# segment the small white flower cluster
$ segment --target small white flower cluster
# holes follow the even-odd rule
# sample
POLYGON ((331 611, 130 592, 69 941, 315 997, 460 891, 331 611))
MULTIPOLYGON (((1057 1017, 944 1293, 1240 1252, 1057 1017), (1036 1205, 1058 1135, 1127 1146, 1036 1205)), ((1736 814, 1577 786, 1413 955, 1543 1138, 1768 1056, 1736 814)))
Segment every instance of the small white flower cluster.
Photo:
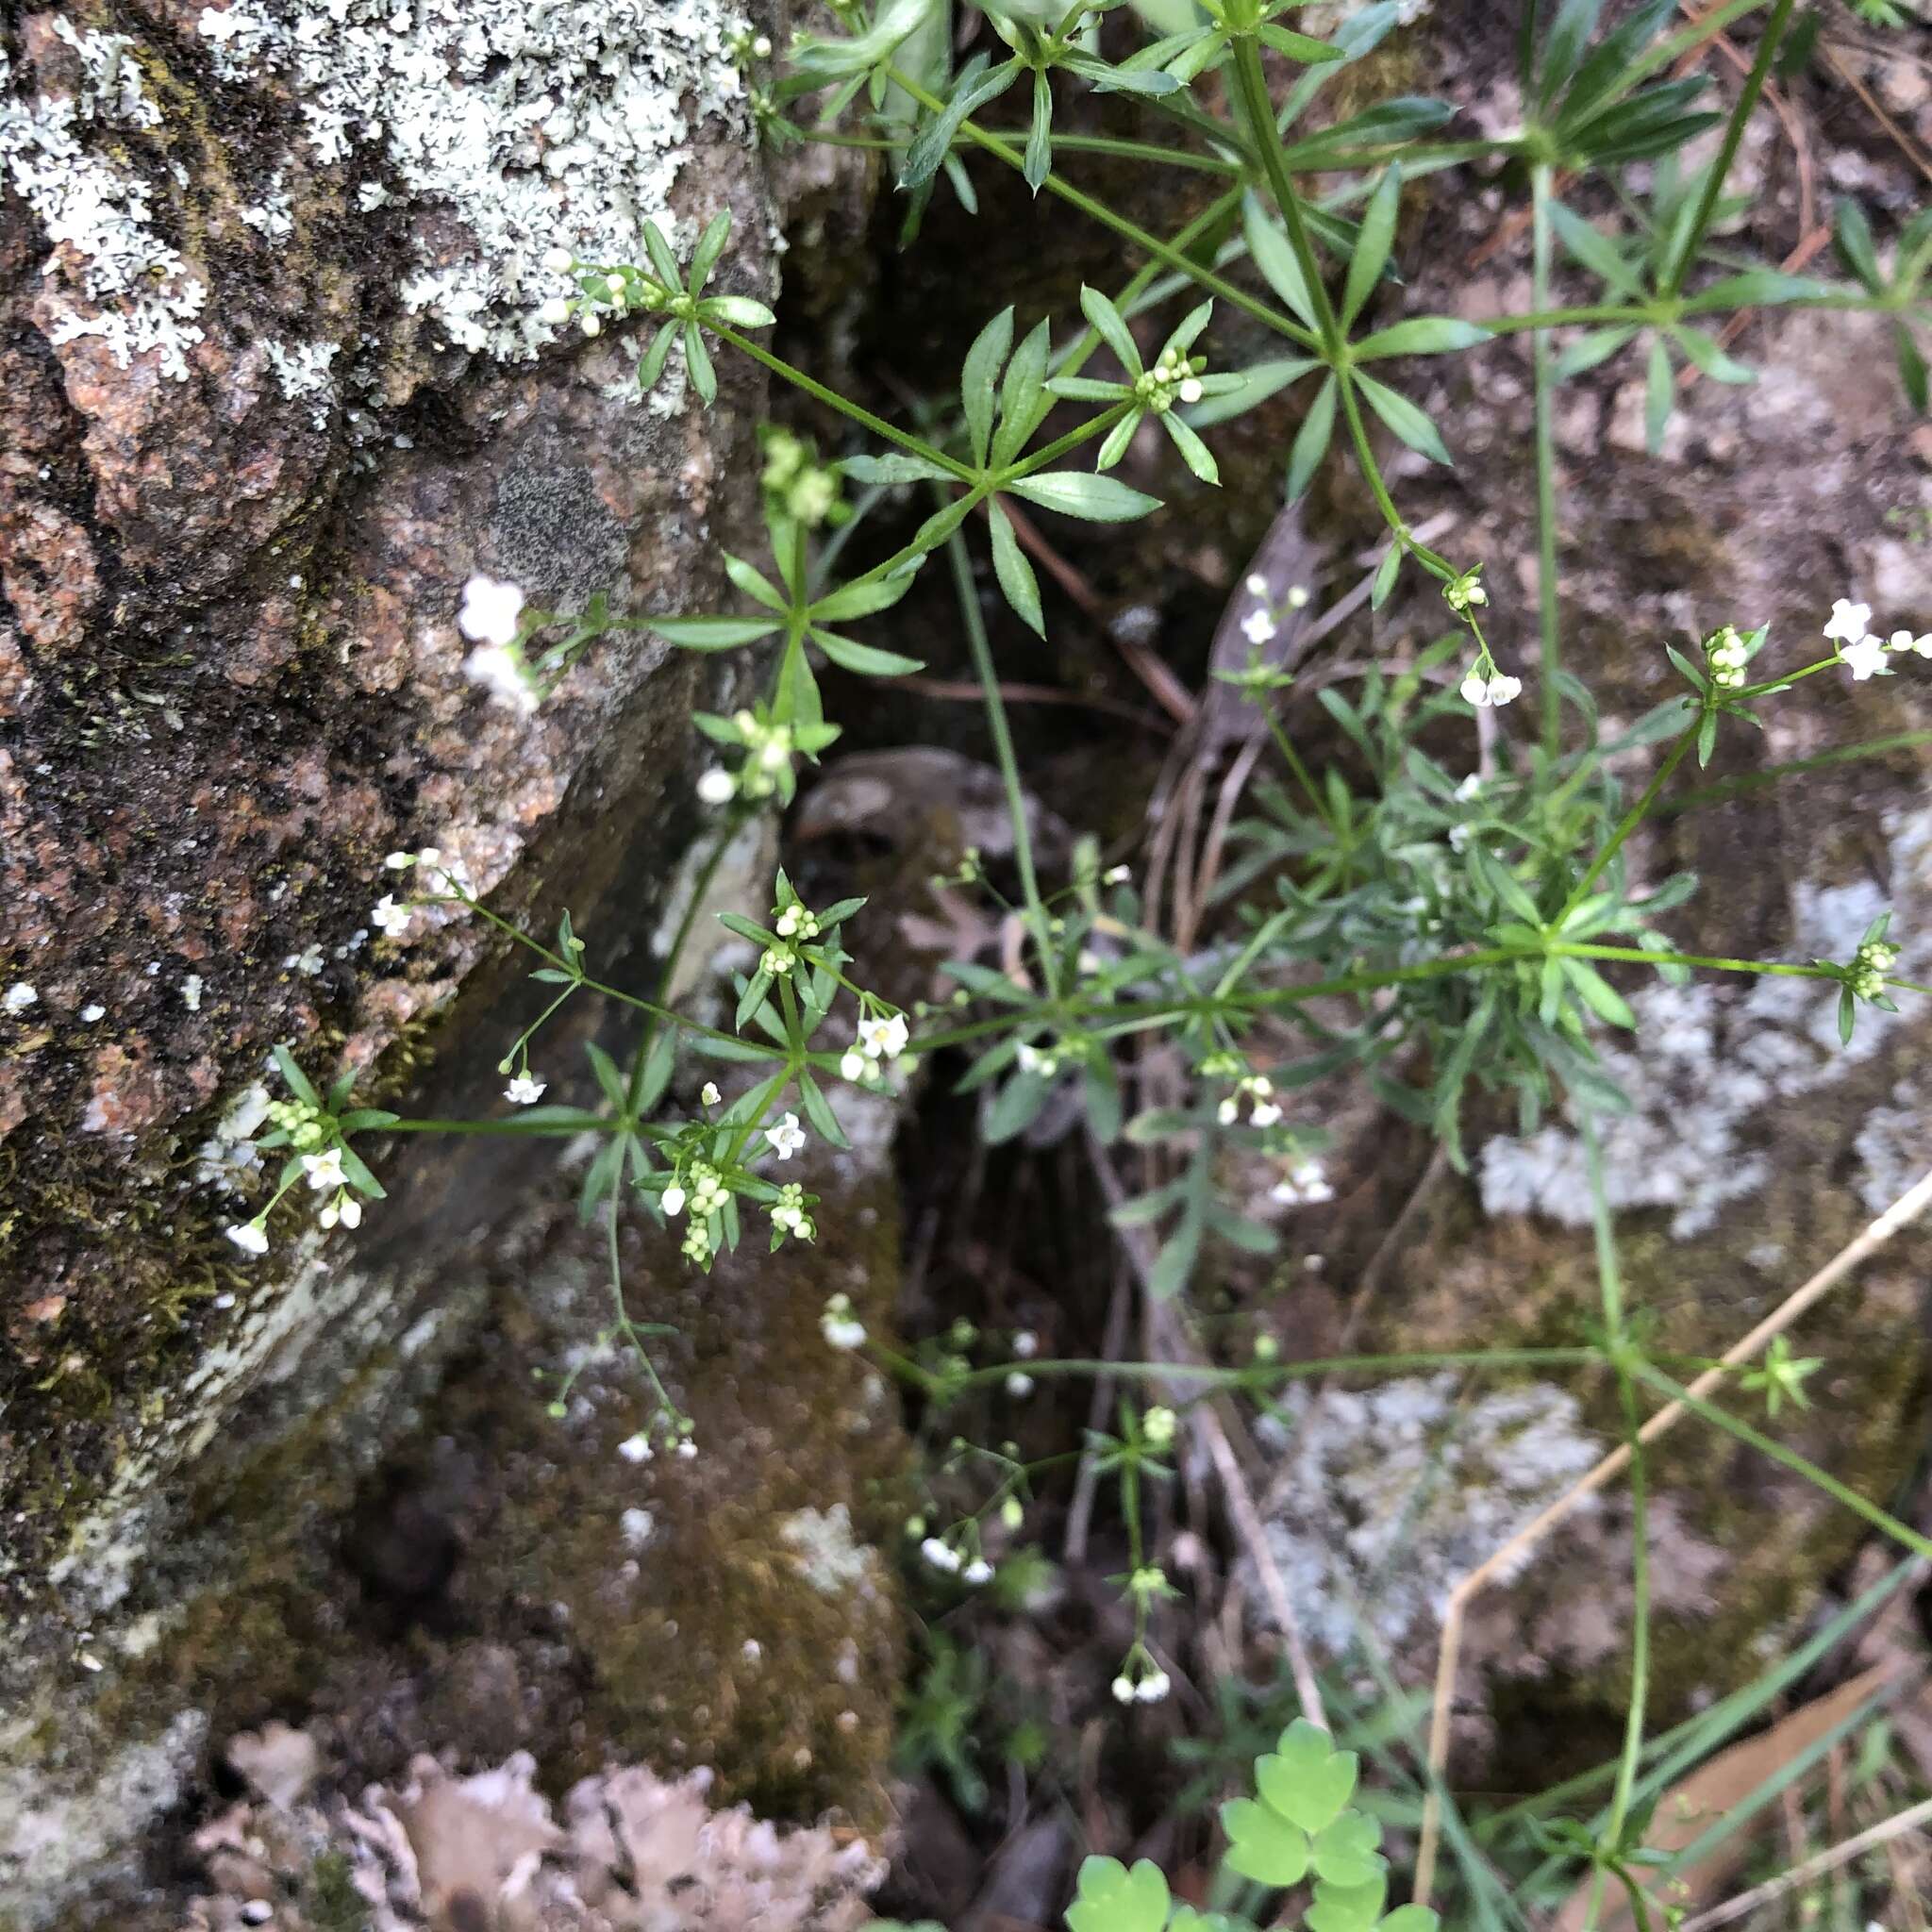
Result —
POLYGON ((785 724, 761 722, 749 708, 733 713, 732 722, 741 742, 751 755, 735 780, 735 789, 749 800, 770 796, 777 788, 780 774, 789 769, 796 748, 791 725, 785 724))
POLYGON ((1318 1205, 1334 1200, 1334 1189, 1327 1179, 1323 1162, 1313 1159, 1304 1159, 1294 1162, 1286 1174, 1271 1188, 1269 1199, 1283 1206, 1318 1205))
POLYGON ((814 1222, 807 1210, 803 1186, 791 1182, 780 1189, 779 1198, 772 1207, 770 1216, 773 1225, 780 1234, 809 1242, 815 1239, 816 1229, 814 1222))
POLYGON ((1890 675, 1890 658, 1908 654, 1932 659, 1932 630, 1916 636, 1907 628, 1897 628, 1883 640, 1870 630, 1871 606, 1842 598, 1835 600, 1831 616, 1822 630, 1825 639, 1838 644, 1838 658, 1851 673, 1855 681, 1864 681, 1875 675, 1890 675))
POLYGON ((1156 1406, 1147 1409, 1141 1418, 1141 1428, 1142 1438, 1147 1446, 1158 1453, 1171 1448, 1176 1437, 1179 1420, 1175 1411, 1169 1407, 1156 1406))
POLYGON ((1025 1041, 1020 1041, 1015 1048, 1015 1063, 1023 1074, 1032 1074, 1043 1079, 1052 1079, 1059 1072, 1060 1057, 1058 1051, 1043 1051, 1025 1041))
POLYGON ((1443 595, 1451 609, 1459 615, 1465 615, 1472 607, 1484 607, 1489 601, 1486 591, 1479 580, 1480 564, 1451 579, 1443 588, 1443 595))
POLYGON ((352 1230, 359 1226, 363 1211, 360 1202, 346 1187, 341 1148, 331 1147, 321 1154, 302 1157, 302 1165, 307 1184, 313 1192, 325 1192, 334 1189, 333 1198, 324 1208, 318 1218, 325 1230, 340 1224, 352 1230))
POLYGON ((542 696, 541 686, 525 661, 517 643, 525 596, 519 586, 477 574, 466 582, 457 623, 461 633, 478 644, 463 663, 467 676, 485 687, 490 695, 526 716, 535 711, 542 696))
POLYGON ((1273 1099, 1273 1085, 1264 1075, 1249 1075, 1239 1079, 1234 1092, 1222 1100, 1217 1108, 1217 1118, 1224 1126, 1235 1124, 1239 1117, 1241 1100, 1244 1097, 1250 1101, 1249 1124, 1258 1129, 1275 1125, 1283 1118, 1281 1106, 1273 1099))
POLYGON ((705 1162, 695 1161, 662 1191, 659 1204, 667 1219, 676 1219, 689 1204, 691 1219, 680 1250, 687 1259, 702 1264, 710 1258, 712 1251, 709 1219, 723 1209, 731 1192, 719 1170, 705 1162))
POLYGON ((866 1076, 872 1063, 897 1058, 908 1046, 909 1036, 908 1024, 902 1014, 862 1016, 858 1024, 855 1042, 841 1057, 839 1069, 842 1077, 855 1082, 866 1076))
POLYGON ((820 1320, 821 1332, 828 1346, 841 1351, 853 1351, 865 1343, 868 1332, 862 1322, 856 1318, 850 1297, 842 1292, 832 1295, 827 1301, 820 1320))
POLYGON ((921 1543, 921 1554, 931 1567, 944 1574, 958 1575, 961 1582, 975 1588, 990 1582, 994 1574, 992 1566, 980 1555, 969 1559, 950 1542, 938 1537, 927 1537, 921 1543))
MULTIPOLYGON (((1306 586, 1298 583, 1290 586, 1284 595, 1283 602, 1289 610, 1301 610, 1310 602, 1310 592, 1306 586)), ((1271 596, 1271 586, 1265 575, 1257 572, 1250 574, 1244 580, 1244 589, 1253 596, 1265 600, 1271 596)))
POLYGON ((801 903, 795 901, 785 906, 776 918, 774 929, 782 939, 812 941, 820 936, 821 929, 818 918, 801 903))
POLYGON ((1124 1706, 1139 1703, 1152 1704, 1165 1700, 1171 1690, 1171 1681, 1167 1674, 1143 1657, 1127 1667, 1112 1681, 1111 1691, 1116 1700, 1124 1706))
POLYGON ((1848 970, 1846 983, 1854 994, 1862 999, 1873 1000, 1884 991, 1886 977, 1900 958, 1900 947, 1884 940, 1869 940, 1860 944, 1848 970))
MULTIPOLYGON (((660 1414, 657 1421, 663 1423, 668 1449, 680 1459, 694 1459, 698 1452, 688 1418, 674 1420, 669 1416, 660 1414)), ((646 1464, 655 1458, 656 1451, 649 1429, 638 1431, 619 1443, 616 1452, 625 1460, 635 1465, 646 1464)))
POLYGON ((1520 679, 1495 672, 1492 664, 1489 675, 1485 676, 1479 664, 1466 675, 1458 688, 1459 695, 1472 707, 1483 708, 1506 706, 1521 694, 1523 687, 1520 679))
POLYGON ((1205 357, 1189 358, 1172 347, 1164 349, 1153 367, 1144 371, 1134 382, 1135 397, 1143 407, 1157 414, 1166 414, 1177 401, 1187 406, 1199 402, 1205 392, 1200 377, 1206 367, 1205 357))
MULTIPOLYGON (((430 846, 414 853, 394 850, 384 860, 385 869, 400 873, 420 867, 433 892, 441 897, 474 897, 474 881, 461 859, 445 859, 438 847, 430 846)), ((371 922, 377 931, 390 938, 401 941, 412 923, 414 907, 386 892, 372 909, 371 922)))
POLYGON ((1720 690, 1737 690, 1744 686, 1749 654, 1743 639, 1734 625, 1726 625, 1705 641, 1707 662, 1713 686, 1720 690))

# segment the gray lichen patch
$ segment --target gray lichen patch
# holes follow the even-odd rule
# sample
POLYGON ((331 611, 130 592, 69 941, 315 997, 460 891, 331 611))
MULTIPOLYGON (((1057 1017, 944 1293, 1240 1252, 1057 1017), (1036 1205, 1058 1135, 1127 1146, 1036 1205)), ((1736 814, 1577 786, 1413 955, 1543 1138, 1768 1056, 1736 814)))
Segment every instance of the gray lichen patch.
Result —
POLYGON ((387 0, 237 0, 201 9, 195 25, 220 76, 243 82, 273 75, 287 82, 300 115, 303 163, 363 173, 359 206, 374 211, 398 189, 412 204, 445 210, 460 240, 442 223, 418 225, 402 300, 433 320, 441 343, 523 360, 557 338, 536 310, 560 284, 541 263, 544 251, 559 244, 591 260, 630 259, 644 219, 668 219, 675 184, 691 155, 691 125, 715 114, 747 131, 743 86, 725 48, 737 20, 705 0, 575 0, 533 7, 521 0, 435 0, 398 9, 387 0))

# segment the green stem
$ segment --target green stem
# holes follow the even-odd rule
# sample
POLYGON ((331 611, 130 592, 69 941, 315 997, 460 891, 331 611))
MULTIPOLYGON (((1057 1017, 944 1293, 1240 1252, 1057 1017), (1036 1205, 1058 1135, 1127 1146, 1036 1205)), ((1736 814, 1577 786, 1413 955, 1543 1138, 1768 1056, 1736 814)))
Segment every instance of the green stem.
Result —
POLYGON ((1559 926, 1589 894, 1594 883, 1647 813, 1669 778, 1696 739, 1698 726, 1694 724, 1680 736, 1641 793, 1571 893, 1556 922, 1559 926))
MULTIPOLYGON (((1557 586, 1556 466, 1553 411, 1554 368, 1549 330, 1538 327, 1533 334, 1534 434, 1538 534, 1538 571, 1542 742, 1546 761, 1554 762, 1560 754, 1561 698, 1557 676, 1560 666, 1560 637, 1557 586)), ((1539 162, 1532 170, 1532 301, 1538 311, 1548 307, 1552 254, 1551 201, 1554 171, 1548 162, 1539 162)))
POLYGON ((1650 1363, 1639 1362, 1633 1368, 1638 1377, 1673 1402, 1780 1464, 1840 1503, 1907 1549, 1922 1557, 1932 1557, 1932 1541, 1790 1449, 1697 1396, 1650 1363))
MULTIPOLYGON (((1636 1387, 1628 1362, 1626 1310, 1593 1118, 1586 1111, 1581 1125, 1587 1155, 1606 1342, 1617 1378, 1630 1463, 1633 1605, 1630 1691, 1623 1743, 1611 1800, 1599 1842, 1615 1852, 1622 1845, 1641 1760, 1644 1735, 1650 1656, 1650 1582, 1647 1515, 1647 1468, 1636 1387)), ((1606 1866, 1596 1866, 1583 1932, 1593 1932, 1600 1915, 1607 1876, 1606 1866)))
MULTIPOLYGON (((1146 254, 1307 349, 1318 346, 1318 339, 1303 325, 1180 252, 1052 173, 1043 184, 1049 192, 1116 233, 1146 254)), ((960 126, 962 135, 1015 171, 1024 174, 1024 158, 1020 150, 969 120, 960 126)), ((942 111, 944 105, 924 87, 892 66, 887 70, 888 77, 933 112, 942 111)))
POLYGON ((944 468, 961 482, 972 483, 974 470, 917 437, 899 428, 852 402, 731 326, 707 323, 713 333, 806 393, 898 448, 944 468))
POLYGON ((1693 220, 1663 287, 1665 296, 1674 298, 1679 292, 1707 231, 1740 142, 1746 123, 1757 105, 1795 0, 1774 0, 1774 10, 1760 36, 1755 58, 1728 123, 1718 156, 1707 171, 1693 220))
POLYGON ((1024 793, 968 553, 958 530, 947 539, 947 552, 975 674, 979 681, 990 731, 1002 777, 1014 842, 1014 854, 1027 913, 1049 997, 1058 998, 1058 964, 1052 944, 1049 919, 1041 897, 1028 826, 1024 793))
POLYGON ((1762 770, 1693 790, 1660 808, 1661 815, 1674 815, 1728 800, 1805 773, 1932 743, 1932 729, 1921 729, 1835 747, 1804 758, 1787 761, 1762 770))
POLYGON ((1251 34, 1238 35, 1232 42, 1239 93, 1245 115, 1260 147, 1263 169, 1271 193, 1283 215, 1290 242, 1308 291, 1325 359, 1338 370, 1345 359, 1346 341, 1307 227, 1300 202, 1285 162, 1257 42, 1251 34))

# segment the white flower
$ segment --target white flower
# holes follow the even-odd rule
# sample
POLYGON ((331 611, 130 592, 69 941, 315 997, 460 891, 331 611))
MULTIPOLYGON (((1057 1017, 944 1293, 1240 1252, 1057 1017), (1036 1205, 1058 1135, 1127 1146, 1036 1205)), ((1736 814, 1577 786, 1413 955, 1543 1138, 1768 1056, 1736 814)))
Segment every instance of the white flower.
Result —
POLYGON ((1855 681, 1864 681, 1886 668, 1886 647, 1878 638, 1868 635, 1840 645, 1839 658, 1851 673, 1855 681))
POLYGON ((1289 608, 1297 610, 1305 608, 1310 600, 1310 592, 1306 586, 1300 584, 1291 585, 1286 593, 1285 601, 1289 608))
POLYGON ((908 1030, 904 1015, 895 1014, 888 1018, 861 1018, 858 1027, 858 1044, 869 1058, 896 1058, 908 1042, 908 1030))
POLYGON ((1222 1100, 1217 1108, 1217 1119, 1222 1125, 1227 1126, 1235 1124, 1238 1118, 1239 1109, 1237 1101, 1231 1096, 1222 1100))
POLYGON ((1052 1078, 1058 1071, 1058 1060, 1053 1055, 1041 1052, 1029 1042, 1021 1041, 1015 1048, 1015 1062, 1022 1074, 1037 1075, 1041 1078, 1052 1078))
POLYGON ((731 773, 722 767, 712 767, 706 770, 697 779, 695 789, 701 802, 714 807, 727 804, 737 794, 737 782, 731 773))
POLYGON ((770 58, 773 52, 773 43, 769 35, 759 34, 754 38, 751 46, 751 51, 755 58, 761 59, 770 58))
POLYGON ((24 1012, 38 1002, 39 995, 35 987, 22 980, 9 986, 4 995, 0 995, 0 1008, 9 1014, 16 1015, 24 1012))
POLYGON ((1458 686, 1459 694, 1465 702, 1475 708, 1487 708, 1491 701, 1489 682, 1475 672, 1471 672, 1458 686))
POLYGON ((533 1105, 541 1098, 546 1088, 546 1083, 534 1077, 527 1069, 511 1078, 504 1093, 505 1098, 520 1106, 533 1105))
POLYGON ((980 1587, 991 1580, 994 1573, 991 1565, 982 1557, 976 1557, 966 1565, 962 1573, 962 1581, 971 1587, 980 1587))
POLYGON ((1014 1357, 1023 1359, 1030 1359, 1038 1354, 1039 1342, 1037 1335, 1028 1329, 1016 1332, 1012 1338, 1011 1347, 1014 1357))
POLYGON ((806 1137, 800 1127, 795 1114, 788 1112, 777 1125, 765 1129, 765 1138, 781 1160, 788 1159, 806 1144, 806 1137))
POLYGON ((675 1218, 681 1214, 686 1205, 687 1195, 684 1188, 675 1182, 667 1187, 660 1197, 660 1206, 667 1218, 675 1218))
POLYGON ((821 1321, 822 1335, 830 1347, 840 1351, 852 1351, 862 1345, 867 1338, 867 1331, 863 1324, 854 1319, 828 1316, 821 1321))
POLYGON ((928 1537, 921 1544, 921 1553, 928 1564, 941 1572, 950 1573, 958 1572, 961 1565, 961 1557, 950 1545, 937 1537, 928 1537))
POLYGON ((1250 643, 1259 647, 1272 640, 1277 635, 1277 625, 1273 616, 1266 608, 1257 608, 1241 622, 1240 629, 1250 643))
POLYGON ((1840 598, 1834 601, 1831 615, 1823 628, 1824 639, 1856 645, 1869 635, 1870 606, 1840 598))
POLYGON ((695 1458, 698 1453, 697 1446, 693 1441, 687 1437, 679 1441, 676 1445, 675 1453, 680 1459, 690 1460, 695 1458))
POLYGON ((525 599, 523 590, 511 582, 499 582, 480 574, 473 575, 466 584, 457 624, 464 636, 474 641, 507 645, 516 638, 525 599))
POLYGON ((330 1148, 320 1154, 302 1157, 302 1164, 308 1184, 312 1191, 319 1191, 342 1186, 344 1180, 341 1149, 330 1148))
POLYGON ((1135 1702, 1136 1688, 1132 1679, 1124 1674, 1112 1681, 1111 1691, 1116 1700, 1124 1706, 1135 1702))
POLYGON ((1255 1105, 1251 1113, 1251 1124, 1260 1129, 1277 1124, 1282 1117, 1282 1108, 1277 1103, 1262 1102, 1255 1105))
POLYGON ((1244 581, 1244 589, 1252 595, 1257 598, 1265 598, 1269 594, 1270 587, 1267 577, 1258 572, 1248 575, 1244 581))
POLYGON ((621 1457, 633 1464, 641 1464, 653 1459, 654 1452, 647 1435, 639 1431, 619 1443, 617 1452, 621 1457))
POLYGON ((1142 1703, 1158 1703, 1168 1695, 1171 1686, 1168 1674, 1158 1670, 1151 1674, 1141 1679, 1135 1691, 1136 1698, 1142 1703))
POLYGON ((1305 1160, 1296 1164, 1288 1175, 1274 1185, 1270 1191, 1270 1199, 1283 1206, 1318 1205, 1334 1199, 1334 1191, 1327 1179, 1322 1163, 1317 1160, 1305 1160))
POLYGON ((720 1090, 714 1082, 707 1081, 701 1090, 699 1097, 701 1104, 707 1107, 713 1107, 719 1104, 721 1097, 720 1090))
POLYGON ((1124 864, 1120 864, 1108 869, 1102 876, 1102 882, 1106 884, 1123 884, 1127 882, 1131 875, 1129 867, 1124 864))
POLYGON ((355 1197, 345 1192, 337 1205, 337 1209, 341 1225, 353 1230, 360 1225, 363 1214, 361 1203, 355 1197))
POLYGON ((225 1230, 227 1238, 245 1253, 258 1257, 268 1251, 269 1241, 264 1228, 253 1222, 230 1225, 225 1230))
POLYGON ((1894 652, 1907 652, 1914 649, 1916 641, 1909 628, 1899 628, 1892 632, 1887 641, 1889 649, 1894 652))
POLYGON ((1932 630, 1918 636, 1913 641, 1912 648, 1917 656, 1926 658, 1932 658, 1932 630))
POLYGON ((1008 1374, 1005 1381, 1005 1388, 1008 1396, 1016 1400, 1027 1397, 1035 1388, 1034 1378, 1023 1372, 1013 1371, 1008 1374))
POLYGON ((1190 376, 1183 378, 1177 389, 1178 399, 1185 405, 1191 405, 1200 401, 1204 393, 1203 386, 1197 377, 1190 376))
POLYGON ((1454 851, 1460 853, 1467 847, 1472 834, 1472 827, 1466 824, 1457 824, 1451 826, 1448 833, 1448 841, 1454 851))
POLYGON ((1167 1449, 1174 1441, 1178 1424, 1178 1417, 1171 1407, 1157 1406, 1146 1410, 1142 1418, 1142 1434, 1148 1445, 1158 1451, 1167 1449))
POLYGON ((485 643, 471 652, 464 661, 464 673, 472 681, 483 685, 491 696, 527 715, 535 711, 541 697, 518 656, 504 643, 485 643))
POLYGON ((561 297, 553 297, 545 300, 539 308, 538 318, 541 324, 552 326, 558 326, 567 322, 570 312, 570 306, 567 300, 561 297))
POLYGON ((380 931, 392 937, 400 938, 410 923, 412 911, 408 905, 399 905, 392 894, 384 894, 370 913, 372 924, 380 931))
POLYGON ((583 335, 588 338, 593 338, 601 332, 602 324, 596 313, 585 312, 579 318, 579 326, 583 335))
POLYGON ((575 258, 571 251, 560 246, 554 246, 544 252, 541 259, 543 268, 555 274, 567 274, 575 264, 575 258))
POLYGON ((840 1063, 840 1074, 848 1081, 857 1082, 865 1077, 868 1071, 869 1061, 856 1044, 842 1055, 840 1063))
POLYGON ((1488 700, 1491 705, 1496 707, 1506 706, 1519 696, 1523 688, 1521 680, 1513 676, 1499 675, 1491 678, 1488 687, 1488 700))
POLYGON ((395 871, 403 871, 413 867, 417 862, 417 855, 409 851, 391 851, 384 859, 385 869, 395 871))
POLYGON ((1483 781, 1480 773, 1472 773, 1463 778, 1456 788, 1454 795, 1458 802, 1469 802, 1481 794, 1483 781))

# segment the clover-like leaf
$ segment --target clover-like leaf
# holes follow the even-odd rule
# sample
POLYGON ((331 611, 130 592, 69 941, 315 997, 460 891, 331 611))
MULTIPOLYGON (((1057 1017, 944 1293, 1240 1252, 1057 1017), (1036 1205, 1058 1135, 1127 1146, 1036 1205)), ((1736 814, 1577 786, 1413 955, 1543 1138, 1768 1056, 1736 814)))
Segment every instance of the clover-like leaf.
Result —
POLYGON ((1379 1878, 1385 1868, 1377 1851, 1381 1836, 1380 1824, 1358 1810, 1344 1809, 1312 1840, 1311 1861, 1319 1878, 1344 1889, 1368 1885, 1379 1878))
POLYGON ((1280 1735, 1275 1754, 1258 1759, 1255 1768, 1257 1787, 1263 1799, 1275 1810, 1312 1835, 1324 1829, 1346 1806, 1357 1783, 1358 1762, 1355 1753, 1336 1751, 1327 1733, 1306 1719, 1299 1719, 1280 1735))
POLYGON ((1078 1897, 1065 1915, 1069 1932, 1161 1932, 1167 1922, 1171 1901, 1166 1880, 1156 1864, 1142 1858, 1129 1870, 1111 1857, 1090 1857, 1082 1862, 1077 1882, 1078 1897))
POLYGON ((1230 1869, 1259 1883, 1280 1887, 1299 1883, 1308 1870, 1311 1850, 1308 1835, 1268 1804, 1241 1798, 1223 1806, 1221 1818, 1230 1842, 1225 1861, 1230 1869))
POLYGON ((1355 1888, 1318 1882, 1314 1900, 1304 1921, 1310 1932, 1373 1932, 1380 1916, 1387 1890, 1386 1877, 1379 1874, 1373 1881, 1355 1888))

